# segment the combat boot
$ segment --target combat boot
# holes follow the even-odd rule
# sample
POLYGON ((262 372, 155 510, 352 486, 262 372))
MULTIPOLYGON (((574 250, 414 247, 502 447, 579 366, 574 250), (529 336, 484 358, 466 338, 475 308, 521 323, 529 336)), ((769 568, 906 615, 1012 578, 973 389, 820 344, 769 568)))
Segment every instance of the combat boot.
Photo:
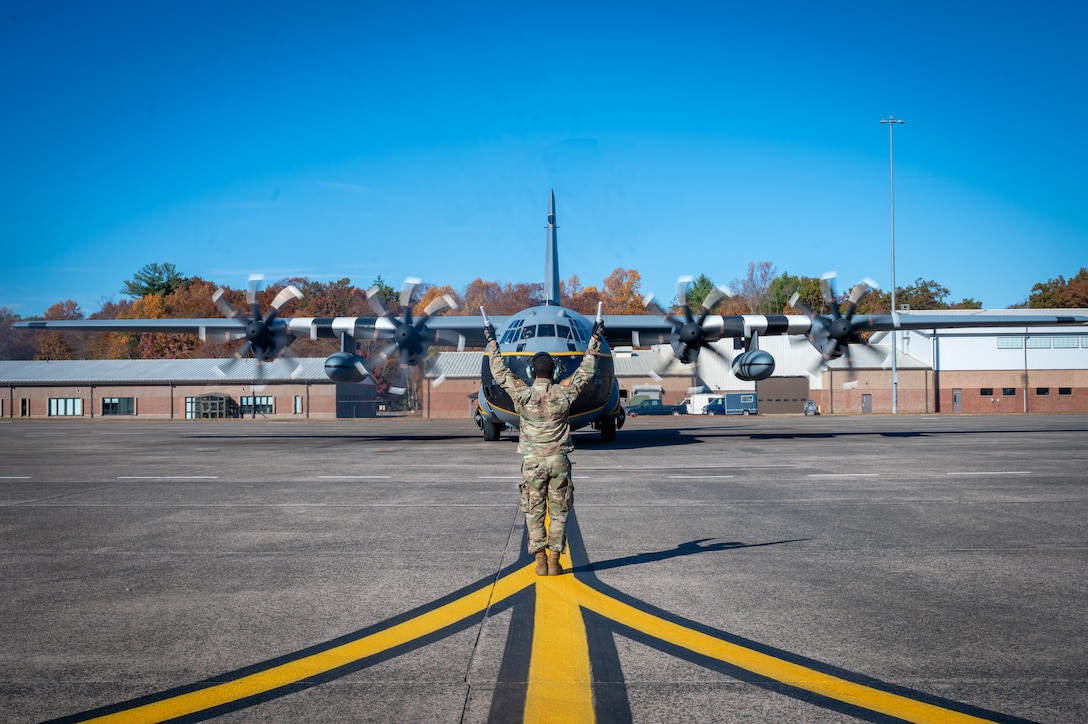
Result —
POLYGON ((547 553, 547 573, 550 577, 562 574, 562 568, 559 562, 560 553, 558 552, 549 550, 547 553))
POLYGON ((548 575, 548 571, 547 550, 541 550, 535 554, 535 559, 536 563, 535 568, 535 574, 539 576, 548 575))

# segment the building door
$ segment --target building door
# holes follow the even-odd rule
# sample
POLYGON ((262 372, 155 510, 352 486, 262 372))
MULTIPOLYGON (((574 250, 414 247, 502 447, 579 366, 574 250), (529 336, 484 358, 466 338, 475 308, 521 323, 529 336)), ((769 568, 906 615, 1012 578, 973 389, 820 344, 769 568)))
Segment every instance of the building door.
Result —
POLYGON ((953 389, 952 392, 953 412, 956 413, 962 412, 962 389, 953 389))
POLYGON ((862 413, 872 413, 872 394, 862 394, 862 413))

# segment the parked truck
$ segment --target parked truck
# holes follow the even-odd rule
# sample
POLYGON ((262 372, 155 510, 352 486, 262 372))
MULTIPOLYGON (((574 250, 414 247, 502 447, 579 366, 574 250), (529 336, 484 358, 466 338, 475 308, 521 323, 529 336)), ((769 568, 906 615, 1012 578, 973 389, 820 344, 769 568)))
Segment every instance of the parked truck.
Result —
POLYGON ((681 404, 685 405, 688 414, 704 414, 704 408, 713 400, 720 397, 724 394, 720 392, 704 392, 702 393, 694 393, 689 397, 684 399, 681 404))
POLYGON ((631 417, 636 417, 640 415, 680 415, 687 414, 686 406, 682 404, 678 405, 665 405, 660 400, 650 399, 645 399, 627 407, 626 414, 631 417))
POLYGON ((741 392, 739 393, 727 393, 723 396, 711 401, 703 409, 704 414, 713 415, 745 415, 758 414, 758 398, 754 392, 741 392))

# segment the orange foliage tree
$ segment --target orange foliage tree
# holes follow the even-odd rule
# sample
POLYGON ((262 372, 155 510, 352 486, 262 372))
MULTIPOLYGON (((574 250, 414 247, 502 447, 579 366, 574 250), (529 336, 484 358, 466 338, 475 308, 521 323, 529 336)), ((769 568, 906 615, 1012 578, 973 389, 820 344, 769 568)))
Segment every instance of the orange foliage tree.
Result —
MULTIPOLYGON (((37 353, 33 358, 37 360, 59 360, 82 359, 85 355, 85 339, 84 334, 53 331, 42 333, 37 353)), ((84 315, 78 304, 72 300, 67 300, 50 306, 44 313, 43 318, 47 320, 74 320, 83 319, 84 315)))

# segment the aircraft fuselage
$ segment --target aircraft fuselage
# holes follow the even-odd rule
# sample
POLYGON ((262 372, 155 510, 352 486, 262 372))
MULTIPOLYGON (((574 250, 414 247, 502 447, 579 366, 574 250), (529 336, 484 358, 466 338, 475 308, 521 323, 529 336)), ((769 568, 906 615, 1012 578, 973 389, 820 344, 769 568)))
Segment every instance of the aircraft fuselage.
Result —
MULTIPOLYGON (((553 304, 544 303, 506 318, 496 332, 501 352, 512 372, 531 384, 530 359, 538 352, 548 352, 556 361, 556 377, 561 385, 573 374, 582 362, 589 341, 592 322, 578 312, 553 304)), ((571 430, 591 425, 601 429, 603 438, 609 439, 622 423, 623 411, 611 353, 604 341, 593 379, 583 390, 569 411, 571 430)), ((482 359, 481 383, 476 420, 484 431, 486 439, 496 439, 503 426, 519 428, 520 419, 510 398, 492 377, 489 358, 486 354, 482 359)))

